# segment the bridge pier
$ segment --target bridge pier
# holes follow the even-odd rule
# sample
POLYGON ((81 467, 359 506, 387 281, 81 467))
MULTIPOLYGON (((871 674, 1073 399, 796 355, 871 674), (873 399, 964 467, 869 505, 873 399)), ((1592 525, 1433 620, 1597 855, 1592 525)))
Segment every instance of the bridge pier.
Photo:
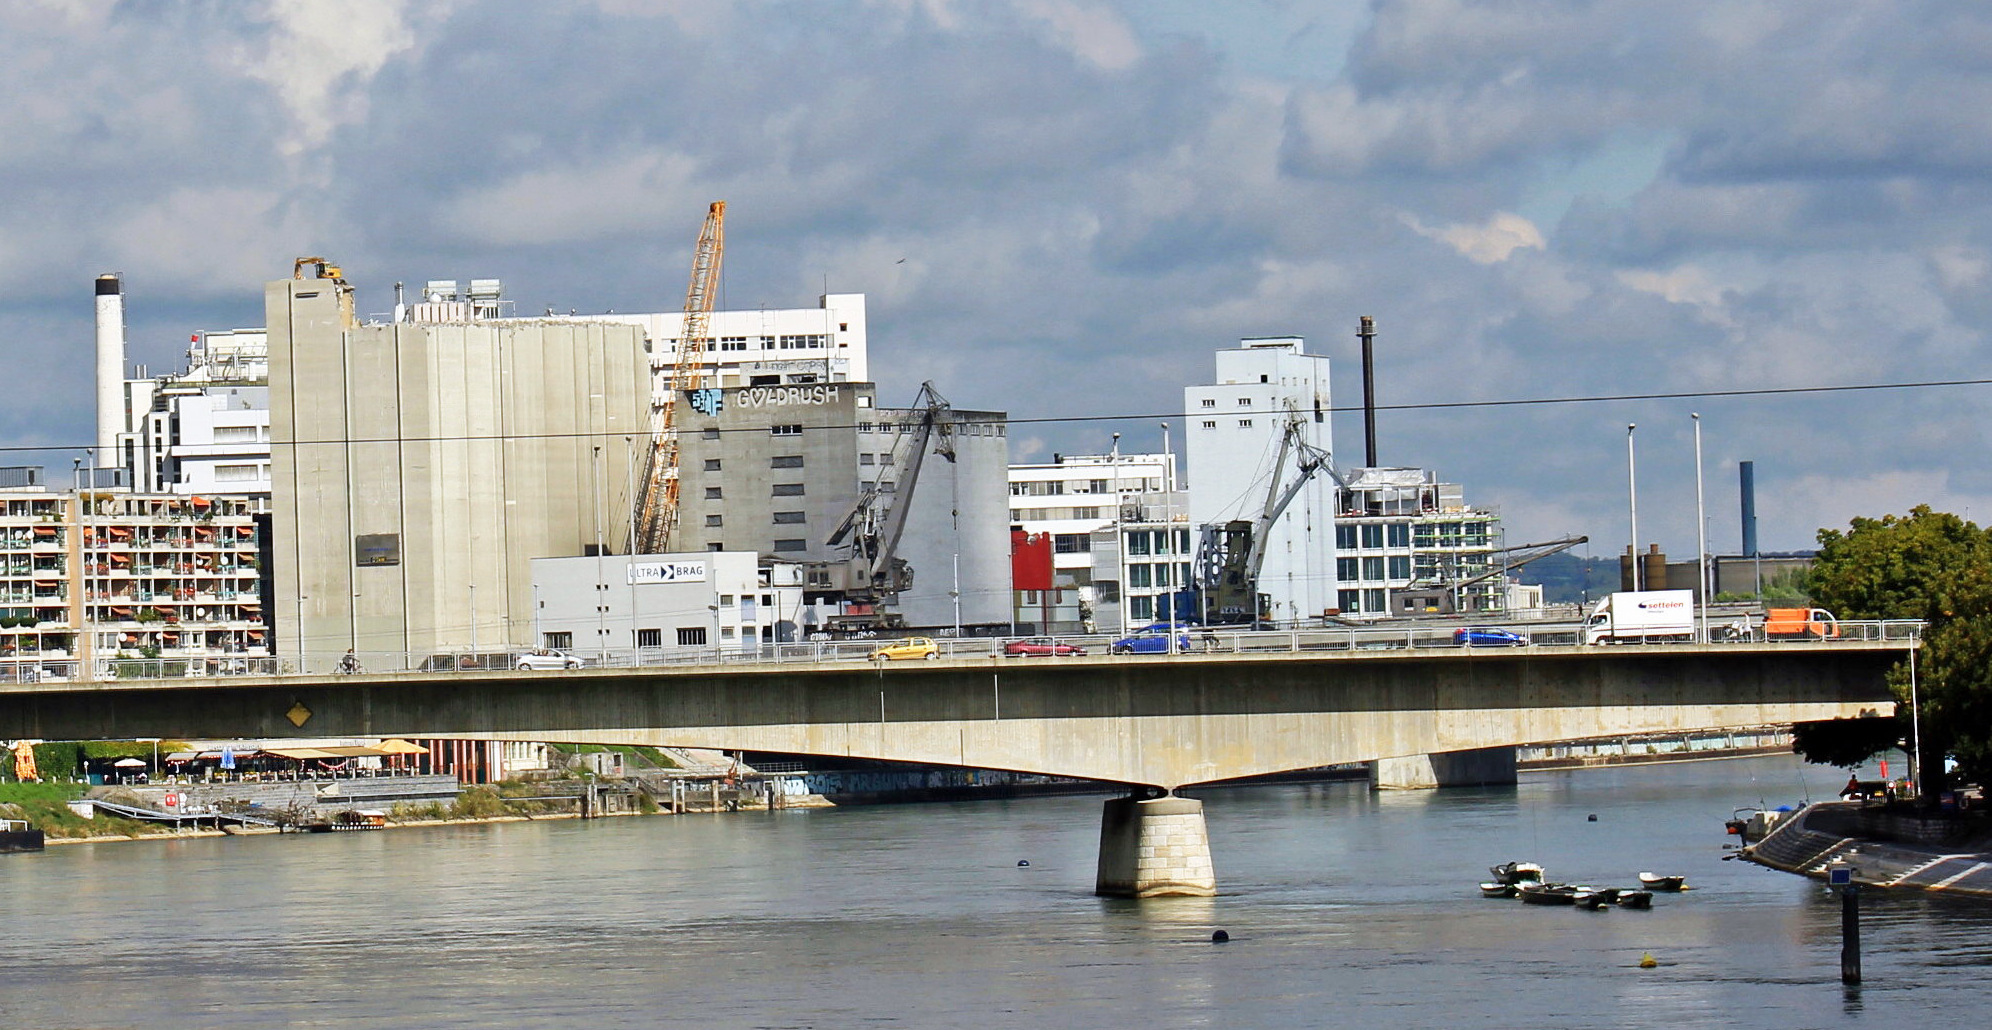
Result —
POLYGON ((1096 895, 1108 897, 1141 898, 1172 895, 1207 897, 1217 894, 1202 801, 1172 796, 1153 798, 1130 796, 1106 801, 1103 812, 1096 895))
POLYGON ((1376 790, 1425 789, 1452 786, 1512 785, 1517 783, 1516 748, 1498 747, 1381 759, 1369 763, 1370 785, 1376 790))

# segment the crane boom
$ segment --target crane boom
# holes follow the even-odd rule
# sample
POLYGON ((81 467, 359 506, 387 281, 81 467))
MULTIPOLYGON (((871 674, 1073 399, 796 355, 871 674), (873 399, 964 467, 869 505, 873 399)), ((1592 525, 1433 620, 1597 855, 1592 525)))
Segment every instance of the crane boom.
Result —
POLYGON ((832 548, 851 541, 847 599, 886 604, 911 585, 912 571, 897 554, 925 457, 931 451, 955 462, 955 417, 949 402, 928 382, 923 385, 912 406, 915 420, 902 423, 891 450, 895 456, 910 442, 897 467, 902 470, 891 494, 880 489, 884 465, 877 480, 862 484, 858 501, 825 541, 832 548))
POLYGON ((1348 481, 1334 468, 1332 454, 1307 442, 1298 419, 1290 419, 1283 431, 1263 509, 1255 520, 1239 520, 1203 527, 1198 564, 1199 586, 1211 606, 1205 616, 1216 621, 1257 621, 1261 617, 1257 584, 1271 528, 1314 475, 1325 473, 1344 488, 1348 481), (1294 480, 1282 486, 1289 455, 1297 455, 1294 480))
POLYGON ((705 356, 710 334, 710 321, 723 257, 725 200, 711 203, 697 242, 685 299, 682 329, 675 360, 668 368, 660 361, 653 361, 651 441, 635 515, 635 541, 637 553, 667 553, 679 514, 679 442, 676 409, 681 393, 705 387, 705 356))

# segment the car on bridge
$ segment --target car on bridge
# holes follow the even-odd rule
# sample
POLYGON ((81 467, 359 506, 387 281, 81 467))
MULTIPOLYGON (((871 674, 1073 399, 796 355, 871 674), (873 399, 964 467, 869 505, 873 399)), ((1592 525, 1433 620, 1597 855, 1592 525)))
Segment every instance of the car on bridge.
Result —
POLYGON ((580 657, 555 649, 539 649, 517 655, 514 661, 514 668, 519 671, 569 670, 582 668, 585 663, 580 657))
POLYGON ((884 660, 935 659, 939 657, 938 648, 934 640, 927 637, 912 637, 886 643, 872 650, 867 656, 868 660, 884 660))
MULTIPOLYGON (((1113 641, 1109 652, 1116 655, 1133 654, 1169 654, 1170 627, 1166 624, 1157 623, 1139 630, 1129 636, 1113 641)), ((1176 653, 1188 653, 1191 649, 1190 638, 1186 630, 1178 627, 1176 653)))
POLYGON ((1029 656, 1083 656, 1086 652, 1081 646, 1060 641, 1052 637, 1033 637, 1009 641, 1003 646, 1003 654, 1010 657, 1029 656))
POLYGON ((1505 646, 1524 646, 1531 643, 1527 635, 1507 629, 1491 627, 1466 627, 1455 630, 1453 636, 1453 643, 1458 646, 1498 647, 1505 646))

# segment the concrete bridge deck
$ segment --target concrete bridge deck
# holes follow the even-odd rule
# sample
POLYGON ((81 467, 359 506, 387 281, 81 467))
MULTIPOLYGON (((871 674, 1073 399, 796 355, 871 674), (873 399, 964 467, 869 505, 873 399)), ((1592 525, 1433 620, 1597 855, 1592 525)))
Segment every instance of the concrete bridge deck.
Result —
POLYGON ((1882 674, 1913 644, 1903 641, 1804 643, 1312 652, 1011 660, 979 658, 880 664, 729 665, 546 672, 409 673, 0 685, 0 738, 52 739, 421 736, 683 746, 867 758, 1041 773, 1166 788, 1326 765, 1621 734, 1768 725, 1892 710, 1882 674))

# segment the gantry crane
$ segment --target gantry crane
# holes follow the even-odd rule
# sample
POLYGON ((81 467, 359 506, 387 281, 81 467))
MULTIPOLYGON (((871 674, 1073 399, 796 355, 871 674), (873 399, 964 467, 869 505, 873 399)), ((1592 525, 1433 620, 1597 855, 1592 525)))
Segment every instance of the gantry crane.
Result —
POLYGON ((635 514, 635 544, 637 553, 667 553, 679 514, 679 443, 676 410, 681 394, 705 387, 705 357, 710 335, 710 321, 723 255, 725 201, 712 202, 698 238, 685 300, 683 322, 675 360, 669 366, 653 361, 651 424, 651 442, 635 514))

